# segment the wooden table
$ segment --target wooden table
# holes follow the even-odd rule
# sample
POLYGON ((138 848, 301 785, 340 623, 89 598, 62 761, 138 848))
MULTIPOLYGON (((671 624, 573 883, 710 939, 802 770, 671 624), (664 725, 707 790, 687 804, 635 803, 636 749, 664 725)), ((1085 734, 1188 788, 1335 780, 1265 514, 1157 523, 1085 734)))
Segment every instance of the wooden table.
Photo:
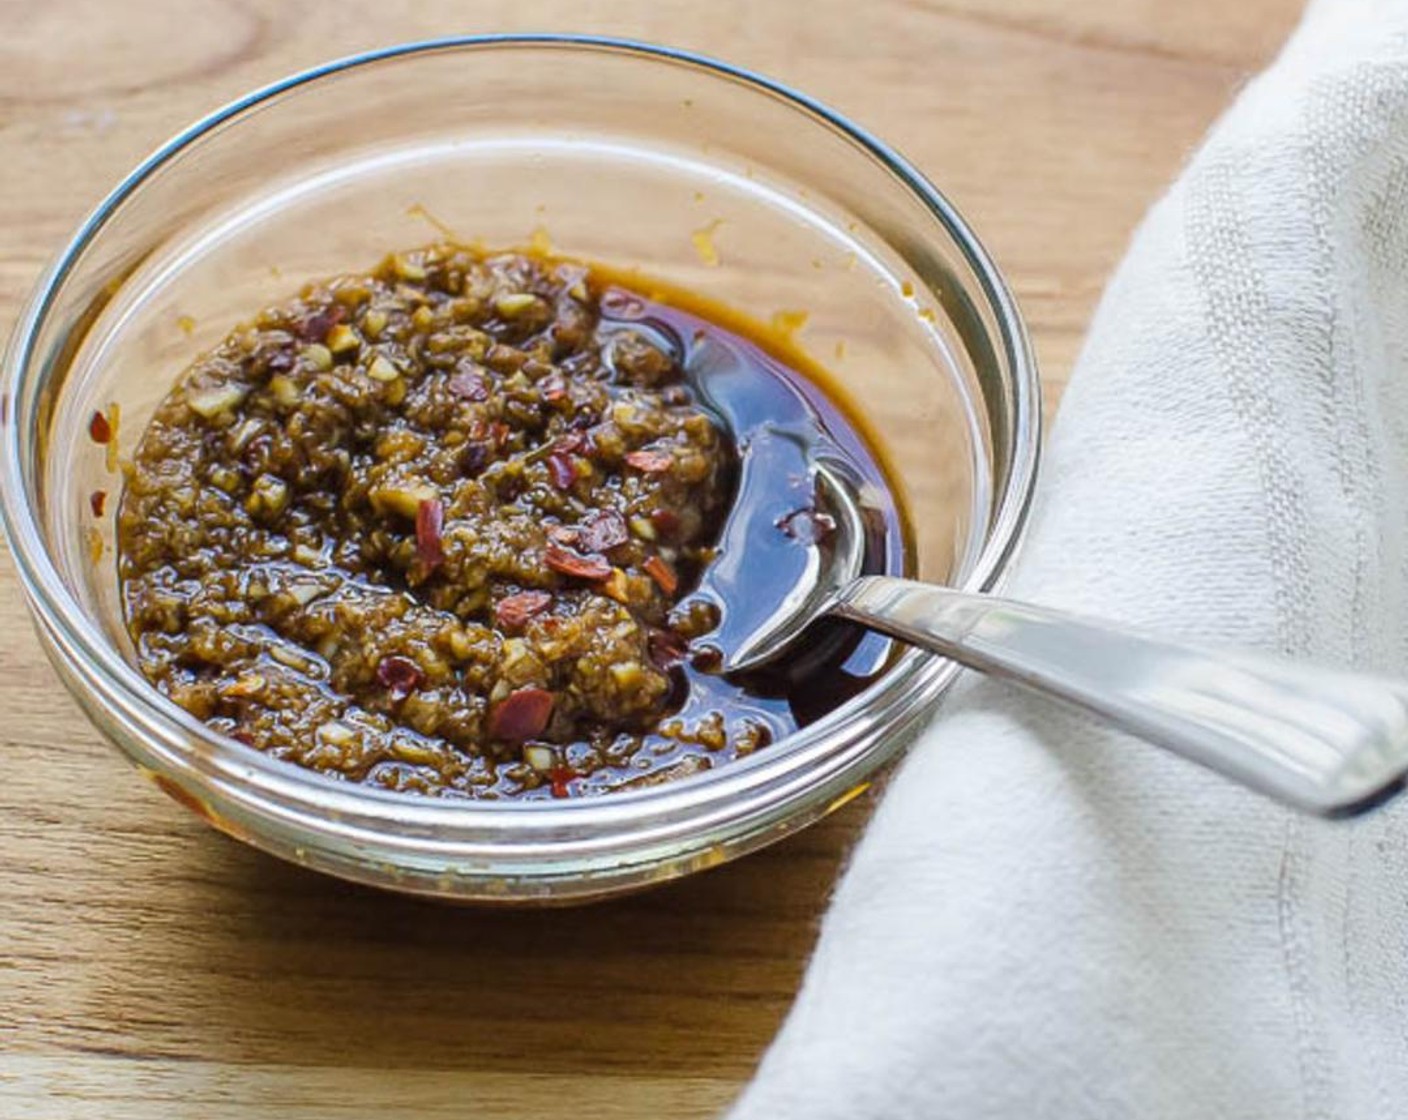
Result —
MULTIPOLYGON (((458 1116, 558 1118, 711 1117, 736 1094, 789 1007, 832 884, 869 808, 862 802, 773 850, 654 893, 590 909, 533 913, 465 911, 375 894, 283 865, 219 836, 134 776, 70 703, 36 646, 7 557, 0 568, 0 737, 6 764, 0 802, 0 1116, 38 1118, 458 1116)), ((43 263, 102 192, 168 133, 243 91, 324 59, 386 43, 455 32, 550 29, 631 35, 714 53, 807 89, 904 149, 964 209, 1016 286, 1053 389, 1063 384, 1099 291, 1136 222, 1243 78, 1271 56, 1296 16, 1297 0, 1065 0, 605 0, 422 0, 364 0, 287 4, 267 0, 0 0, 0 312, 8 325, 43 263)))

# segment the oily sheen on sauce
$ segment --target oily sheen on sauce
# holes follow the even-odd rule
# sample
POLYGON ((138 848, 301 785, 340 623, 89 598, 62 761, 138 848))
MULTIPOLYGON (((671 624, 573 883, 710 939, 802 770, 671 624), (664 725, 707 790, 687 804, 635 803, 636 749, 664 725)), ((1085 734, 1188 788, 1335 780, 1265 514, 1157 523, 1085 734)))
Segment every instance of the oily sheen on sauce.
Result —
MULTIPOLYGON (((127 619, 141 667, 154 684, 220 732, 336 779, 438 796, 544 798, 588 795, 680 777, 757 751, 834 708, 886 669, 887 642, 826 623, 788 664, 744 680, 720 676, 715 646, 745 607, 779 599, 829 525, 814 507, 808 468, 819 456, 850 475, 865 498, 871 570, 901 574, 907 562, 904 519, 874 448, 806 359, 738 316, 679 292, 639 286, 577 262, 443 245, 391 256, 373 272, 337 277, 261 314, 191 366, 141 436, 119 510, 119 567, 127 619)), ((115 438, 95 420, 94 441, 115 438)))

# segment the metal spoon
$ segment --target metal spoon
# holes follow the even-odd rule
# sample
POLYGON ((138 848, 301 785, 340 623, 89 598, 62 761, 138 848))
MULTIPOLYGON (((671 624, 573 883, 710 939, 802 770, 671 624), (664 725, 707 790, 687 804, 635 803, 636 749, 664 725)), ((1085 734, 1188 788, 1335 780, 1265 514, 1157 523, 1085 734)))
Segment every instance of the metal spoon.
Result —
MULTIPOLYGON (((1371 808, 1402 788, 1408 765, 1408 685, 1382 678, 1305 665, 1240 651, 1201 649, 1147 637, 1124 628, 1031 605, 901 578, 860 575, 865 557, 865 526, 860 502, 844 474, 821 460, 812 466, 817 508, 835 522, 833 531, 797 547, 809 550, 795 586, 764 618, 733 618, 721 644, 725 671, 746 672, 794 650, 808 627, 823 614, 847 619, 1078 707, 1294 807, 1323 816, 1347 816, 1371 808)), ((740 536, 767 533, 772 525, 730 526, 740 536)))

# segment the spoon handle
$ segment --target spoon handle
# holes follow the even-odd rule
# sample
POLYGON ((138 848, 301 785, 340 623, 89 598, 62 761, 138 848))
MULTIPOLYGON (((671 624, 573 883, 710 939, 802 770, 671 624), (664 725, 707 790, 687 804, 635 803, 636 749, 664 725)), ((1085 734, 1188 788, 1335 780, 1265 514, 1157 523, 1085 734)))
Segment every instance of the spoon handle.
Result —
POLYGON ((1102 716, 1111 723, 1302 810, 1325 816, 1348 816, 1369 808, 1402 788, 1408 765, 1408 685, 1377 677, 1311 666, 1241 651, 1203 649, 1152 639, 1127 629, 1034 606, 892 577, 861 577, 840 591, 833 613, 1102 716))

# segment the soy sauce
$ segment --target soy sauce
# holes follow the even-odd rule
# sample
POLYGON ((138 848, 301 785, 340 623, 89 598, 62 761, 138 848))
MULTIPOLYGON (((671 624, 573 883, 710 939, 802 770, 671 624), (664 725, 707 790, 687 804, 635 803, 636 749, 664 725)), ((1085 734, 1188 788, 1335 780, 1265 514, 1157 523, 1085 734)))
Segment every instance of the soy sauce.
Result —
MULTIPOLYGON (((602 292, 600 332, 635 331, 674 356, 686 372, 692 391, 734 441, 739 461, 731 513, 713 559, 679 609, 702 603, 719 616, 718 628, 695 642, 693 656, 681 666, 679 719, 690 725, 717 712, 729 732, 746 724, 765 727, 768 739, 777 740, 819 719, 873 683, 894 661, 894 642, 837 620, 822 620, 810 627, 791 651, 763 670, 730 677, 719 673, 719 651, 744 636, 753 621, 767 615, 803 577, 811 544, 830 529, 815 497, 812 468, 820 460, 846 476, 860 499, 867 531, 864 573, 902 575, 908 573, 910 533, 882 461, 821 370, 788 339, 700 298, 673 291, 650 299, 622 287, 602 292)), ((627 782, 607 767, 589 776, 584 784, 597 787, 649 784, 736 758, 732 733, 727 746, 713 753, 657 735, 648 736, 642 756, 654 758, 650 772, 627 782)))

